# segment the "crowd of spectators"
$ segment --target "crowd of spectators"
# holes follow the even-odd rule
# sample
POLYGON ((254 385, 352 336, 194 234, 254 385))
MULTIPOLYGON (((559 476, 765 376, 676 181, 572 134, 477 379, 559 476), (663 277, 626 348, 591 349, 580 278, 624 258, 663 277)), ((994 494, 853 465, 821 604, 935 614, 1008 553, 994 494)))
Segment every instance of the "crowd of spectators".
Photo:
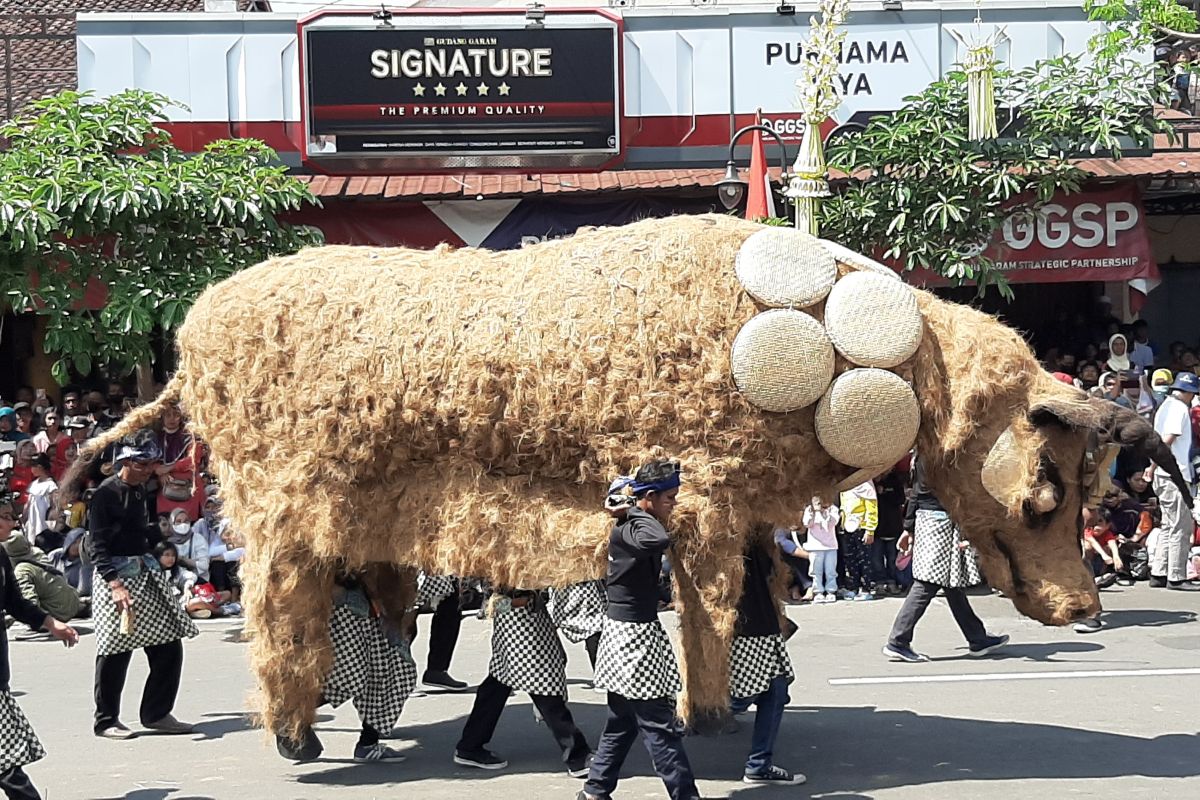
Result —
MULTIPOLYGON (((92 490, 113 473, 112 451, 100 455, 76 491, 59 486, 82 446, 91 438, 115 426, 134 405, 120 381, 110 381, 105 392, 65 386, 57 403, 43 390, 20 386, 11 402, 0 400, 0 543, 14 565, 22 593, 61 620, 88 616, 92 589, 92 569, 86 545, 87 504, 92 490)), ((241 614, 239 564, 244 553, 243 544, 223 517, 215 480, 207 471, 207 448, 187 431, 177 407, 165 409, 155 426, 136 435, 154 438, 164 457, 150 484, 151 517, 158 519, 159 559, 164 570, 170 572, 182 604, 194 618, 241 614)))

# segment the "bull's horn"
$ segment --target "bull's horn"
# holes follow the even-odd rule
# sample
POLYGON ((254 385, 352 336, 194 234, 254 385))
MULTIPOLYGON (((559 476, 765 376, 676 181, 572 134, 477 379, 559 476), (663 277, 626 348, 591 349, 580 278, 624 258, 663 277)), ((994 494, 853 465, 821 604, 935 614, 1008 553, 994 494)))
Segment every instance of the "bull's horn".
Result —
POLYGON ((998 438, 987 455, 981 471, 981 481, 986 491, 1005 508, 1014 511, 1019 509, 1027 491, 1030 472, 1027 458, 1019 446, 1011 425, 998 438))

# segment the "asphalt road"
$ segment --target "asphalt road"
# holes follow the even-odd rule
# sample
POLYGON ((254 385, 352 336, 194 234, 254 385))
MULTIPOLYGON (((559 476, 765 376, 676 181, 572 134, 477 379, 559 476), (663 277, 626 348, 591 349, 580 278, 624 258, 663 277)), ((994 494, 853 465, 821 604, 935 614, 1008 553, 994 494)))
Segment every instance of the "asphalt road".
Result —
MULTIPOLYGON (((797 672, 777 749, 776 762, 809 775, 807 786, 787 789, 743 786, 738 780, 749 739, 749 716, 741 732, 715 739, 689 738, 687 747, 706 797, 759 798, 1022 798, 1200 798, 1200 626, 1200 595, 1151 589, 1143 585, 1104 591, 1106 630, 1086 636, 1021 619, 1001 597, 971 598, 992 632, 1011 634, 1011 646, 990 658, 970 659, 944 602, 938 599, 918 628, 915 646, 933 658, 928 664, 890 664, 879 652, 900 602, 896 599, 789 609, 801 630, 788 646, 797 672)), ((90 729, 94 640, 89 634, 73 652, 49 641, 12 642, 13 688, 50 754, 27 770, 48 800, 146 800, 386 798, 530 800, 573 797, 581 783, 564 775, 550 733, 535 723, 527 695, 513 697, 491 747, 510 760, 509 769, 492 774, 455 766, 449 758, 471 704, 471 695, 430 694, 410 699, 392 743, 410 756, 401 764, 358 765, 349 760, 358 727, 353 709, 323 710, 317 728, 326 748, 322 761, 297 767, 283 760, 246 714, 251 687, 245 644, 237 643, 235 625, 206 623, 199 638, 187 642, 184 681, 176 716, 199 724, 193 737, 144 736, 125 743, 96 739, 90 729)), ((593 744, 604 723, 603 697, 582 687, 590 673, 583 647, 569 646, 572 710, 593 744)), ((476 685, 486 674, 490 623, 467 619, 454 661, 453 674, 476 685)), ((618 798, 666 797, 639 746, 627 763, 618 798)), ((131 669, 123 716, 133 727, 145 665, 139 655, 131 669)), ((419 666, 424 663, 424 634, 415 649, 419 666)))

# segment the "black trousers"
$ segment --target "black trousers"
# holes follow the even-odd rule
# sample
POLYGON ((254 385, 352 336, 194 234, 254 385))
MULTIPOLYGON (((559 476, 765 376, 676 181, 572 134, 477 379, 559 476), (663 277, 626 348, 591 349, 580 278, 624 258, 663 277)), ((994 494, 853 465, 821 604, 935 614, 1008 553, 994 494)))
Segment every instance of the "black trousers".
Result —
POLYGON ((940 587, 936 584, 916 579, 913 583, 902 607, 896 618, 889 637, 889 644, 908 648, 911 644, 916 626, 940 588, 944 588, 946 599, 955 620, 969 644, 981 643, 988 636, 984 625, 973 611, 963 589, 940 587))
MULTIPOLYGON (((472 710, 456 748, 459 752, 468 753, 483 749, 490 741, 512 690, 489 674, 478 688, 472 710)), ((576 725, 564 699, 557 695, 540 695, 530 693, 531 698, 562 751, 563 763, 582 762, 590 752, 590 748, 584 736, 576 725)))
POLYGON ((41 800, 41 796, 33 785, 26 773, 18 766, 0 774, 0 788, 8 800, 41 800))
MULTIPOLYGON (((143 692, 140 709, 140 720, 143 725, 159 721, 172 711, 178 694, 183 664, 183 643, 179 640, 143 649, 151 667, 143 692)), ((129 651, 96 658, 94 689, 95 704, 94 729, 97 732, 117 722, 120 714, 121 698, 132 653, 129 651)))
POLYGON ((459 596, 456 591, 443 599, 434 610, 431 623, 429 649, 426 671, 439 672, 448 672, 461 628, 462 618, 459 596))
POLYGON ((594 672, 598 652, 598 648, 601 635, 599 632, 586 638, 584 642, 587 655, 591 666, 594 672))
POLYGON ((594 757, 584 791, 589 795, 607 800, 616 789, 623 763, 639 732, 649 752, 656 772, 663 781, 670 800, 698 800, 699 794, 688 758, 683 746, 682 730, 676 718, 674 705, 669 699, 633 700, 608 692, 609 714, 594 757))

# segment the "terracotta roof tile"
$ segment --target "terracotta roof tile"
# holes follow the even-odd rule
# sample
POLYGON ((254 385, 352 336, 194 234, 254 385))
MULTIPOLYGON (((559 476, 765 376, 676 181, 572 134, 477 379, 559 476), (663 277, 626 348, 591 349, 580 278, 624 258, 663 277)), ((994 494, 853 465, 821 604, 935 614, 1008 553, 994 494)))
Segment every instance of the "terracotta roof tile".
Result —
POLYGON ((149 12, 204 11, 204 0, 37 0, 33 2, 17 2, 13 0, 0 0, 0 51, 12 53, 11 64, 5 63, 0 71, 0 118, 10 118, 18 114, 31 101, 77 86, 75 27, 75 15, 79 12, 149 12))

